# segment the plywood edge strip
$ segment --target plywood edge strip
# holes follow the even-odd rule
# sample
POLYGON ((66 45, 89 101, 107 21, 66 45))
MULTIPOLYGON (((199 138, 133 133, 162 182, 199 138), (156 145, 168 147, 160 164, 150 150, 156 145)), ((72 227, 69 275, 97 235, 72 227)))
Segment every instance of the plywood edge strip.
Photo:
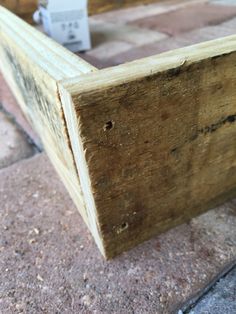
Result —
POLYGON ((95 204, 93 194, 89 171, 85 156, 87 152, 84 150, 83 143, 80 132, 80 127, 79 116, 77 116, 74 106, 74 104, 70 94, 64 86, 63 80, 59 85, 59 91, 65 115, 66 122, 68 127, 68 131, 74 156, 75 161, 77 168, 79 174, 81 187, 83 195, 86 205, 88 218, 89 222, 89 226, 90 230, 101 253, 106 257, 106 253, 104 243, 101 234, 99 226, 99 220, 98 215, 95 204))

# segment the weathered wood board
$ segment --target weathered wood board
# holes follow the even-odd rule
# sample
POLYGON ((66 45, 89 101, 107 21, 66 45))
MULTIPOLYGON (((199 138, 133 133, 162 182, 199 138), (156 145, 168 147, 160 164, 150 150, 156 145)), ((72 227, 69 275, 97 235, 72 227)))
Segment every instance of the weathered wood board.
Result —
POLYGON ((92 233, 99 248, 105 257, 110 258, 157 234, 186 221, 208 209, 236 195, 236 70, 236 36, 229 37, 173 51, 104 70, 98 71, 88 64, 35 30, 6 10, 0 8, 0 67, 18 99, 23 110, 40 135, 51 160, 60 175, 92 233))
POLYGON ((111 257, 170 227, 184 222, 236 194, 236 36, 226 38, 178 50, 116 67, 103 70, 83 78, 77 78, 66 83, 62 92, 67 108, 71 108, 72 113, 65 112, 68 128, 76 162, 80 172, 84 168, 79 162, 82 149, 78 149, 78 138, 82 139, 81 144, 84 150, 96 209, 107 256, 111 257), (71 129, 71 125, 77 125, 77 130, 71 129))

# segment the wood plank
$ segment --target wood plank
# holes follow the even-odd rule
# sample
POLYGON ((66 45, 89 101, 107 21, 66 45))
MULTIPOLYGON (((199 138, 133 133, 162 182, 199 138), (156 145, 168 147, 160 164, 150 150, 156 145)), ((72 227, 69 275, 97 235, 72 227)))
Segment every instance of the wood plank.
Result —
POLYGON ((91 200, 91 210, 95 212, 104 246, 106 257, 111 257, 132 247, 137 244, 178 224, 184 222, 231 197, 236 195, 236 94, 235 90, 236 76, 236 35, 221 39, 173 51, 167 53, 99 71, 88 76, 62 82, 60 90, 70 137, 79 173, 90 180, 84 183, 87 188, 92 187, 92 192, 85 195, 86 203, 91 200))
POLYGON ((45 148, 54 166, 61 177, 71 196, 88 226, 90 227, 89 217, 84 202, 79 179, 64 117, 64 114, 58 90, 58 82, 76 76, 96 71, 96 69, 24 22, 2 7, 0 7, 0 69, 16 97, 24 113, 41 138, 45 148))

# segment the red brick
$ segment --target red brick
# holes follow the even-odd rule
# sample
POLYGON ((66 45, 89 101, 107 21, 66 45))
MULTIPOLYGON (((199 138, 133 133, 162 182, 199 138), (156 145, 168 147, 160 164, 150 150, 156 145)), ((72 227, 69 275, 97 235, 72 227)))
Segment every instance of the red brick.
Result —
POLYGON ((106 59, 99 59, 94 56, 92 56, 87 53, 77 53, 78 56, 86 61, 95 67, 99 69, 101 69, 105 68, 109 66, 109 63, 106 62, 106 59))
POLYGON ((134 48, 123 53, 118 54, 107 60, 107 62, 111 65, 118 65, 127 62, 132 61, 154 55, 164 52, 182 47, 188 45, 188 42, 180 39, 171 38, 159 42, 134 48))
POLYGON ((206 41, 217 39, 221 37, 223 37, 236 34, 235 33, 235 29, 228 27, 227 27, 224 22, 223 24, 215 26, 211 26, 202 28, 181 34, 182 35, 177 38, 181 38, 183 41, 187 41, 189 45, 194 44, 200 43, 206 41))
POLYGON ((43 154, 19 163, 0 172, 0 202, 1 206, 0 219, 0 290, 1 296, 0 313, 18 313, 19 309, 25 313, 139 313, 172 313, 186 301, 202 294, 207 287, 235 261, 236 253, 236 201, 232 201, 195 219, 145 243, 111 261, 107 262, 102 258, 87 229, 45 155, 43 154))
POLYGON ((90 27, 92 39, 93 46, 95 49, 100 47, 98 46, 107 42, 112 42, 121 41, 125 43, 129 43, 131 45, 149 44, 153 42, 162 40, 167 37, 167 35, 159 32, 146 29, 130 25, 124 25, 116 23, 109 23, 90 19, 90 27))
POLYGON ((36 134, 33 130, 24 116, 17 102, 17 101, 11 92, 10 89, 6 83, 0 71, 0 103, 2 104, 6 111, 13 115, 16 121, 24 130, 35 143, 40 147, 42 147, 41 143, 38 136, 36 134))
POLYGON ((207 4, 200 5, 190 6, 189 7, 165 14, 155 16, 138 20, 131 24, 150 29, 155 29, 161 32, 167 33, 172 36, 178 35, 178 34, 209 25, 216 25, 236 16, 236 7, 234 6, 213 5, 207 4))
POLYGON ((105 42, 98 45, 91 50, 86 53, 86 54, 95 58, 98 59, 105 61, 109 58, 112 57, 118 53, 121 53, 130 49, 134 46, 133 45, 124 41, 118 40, 111 40, 109 41, 105 41, 105 42))
POLYGON ((143 45, 119 54, 118 54, 107 60, 107 62, 110 66, 112 65, 116 65, 142 58, 157 54, 182 47, 200 43, 206 41, 213 40, 218 38, 235 34, 235 30, 234 26, 236 19, 235 19, 217 26, 210 26, 183 33, 178 36, 172 37, 168 39, 162 41, 147 45, 143 45))

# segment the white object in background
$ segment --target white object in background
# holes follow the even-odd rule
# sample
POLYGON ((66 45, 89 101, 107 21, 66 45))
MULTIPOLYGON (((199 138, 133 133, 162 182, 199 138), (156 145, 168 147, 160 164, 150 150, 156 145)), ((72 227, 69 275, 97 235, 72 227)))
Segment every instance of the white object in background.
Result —
POLYGON ((70 50, 74 52, 81 51, 85 51, 91 49, 91 44, 89 26, 88 21, 87 0, 47 0, 49 1, 39 0, 39 13, 36 12, 34 17, 36 22, 41 20, 45 31, 48 35, 61 44, 70 50))

